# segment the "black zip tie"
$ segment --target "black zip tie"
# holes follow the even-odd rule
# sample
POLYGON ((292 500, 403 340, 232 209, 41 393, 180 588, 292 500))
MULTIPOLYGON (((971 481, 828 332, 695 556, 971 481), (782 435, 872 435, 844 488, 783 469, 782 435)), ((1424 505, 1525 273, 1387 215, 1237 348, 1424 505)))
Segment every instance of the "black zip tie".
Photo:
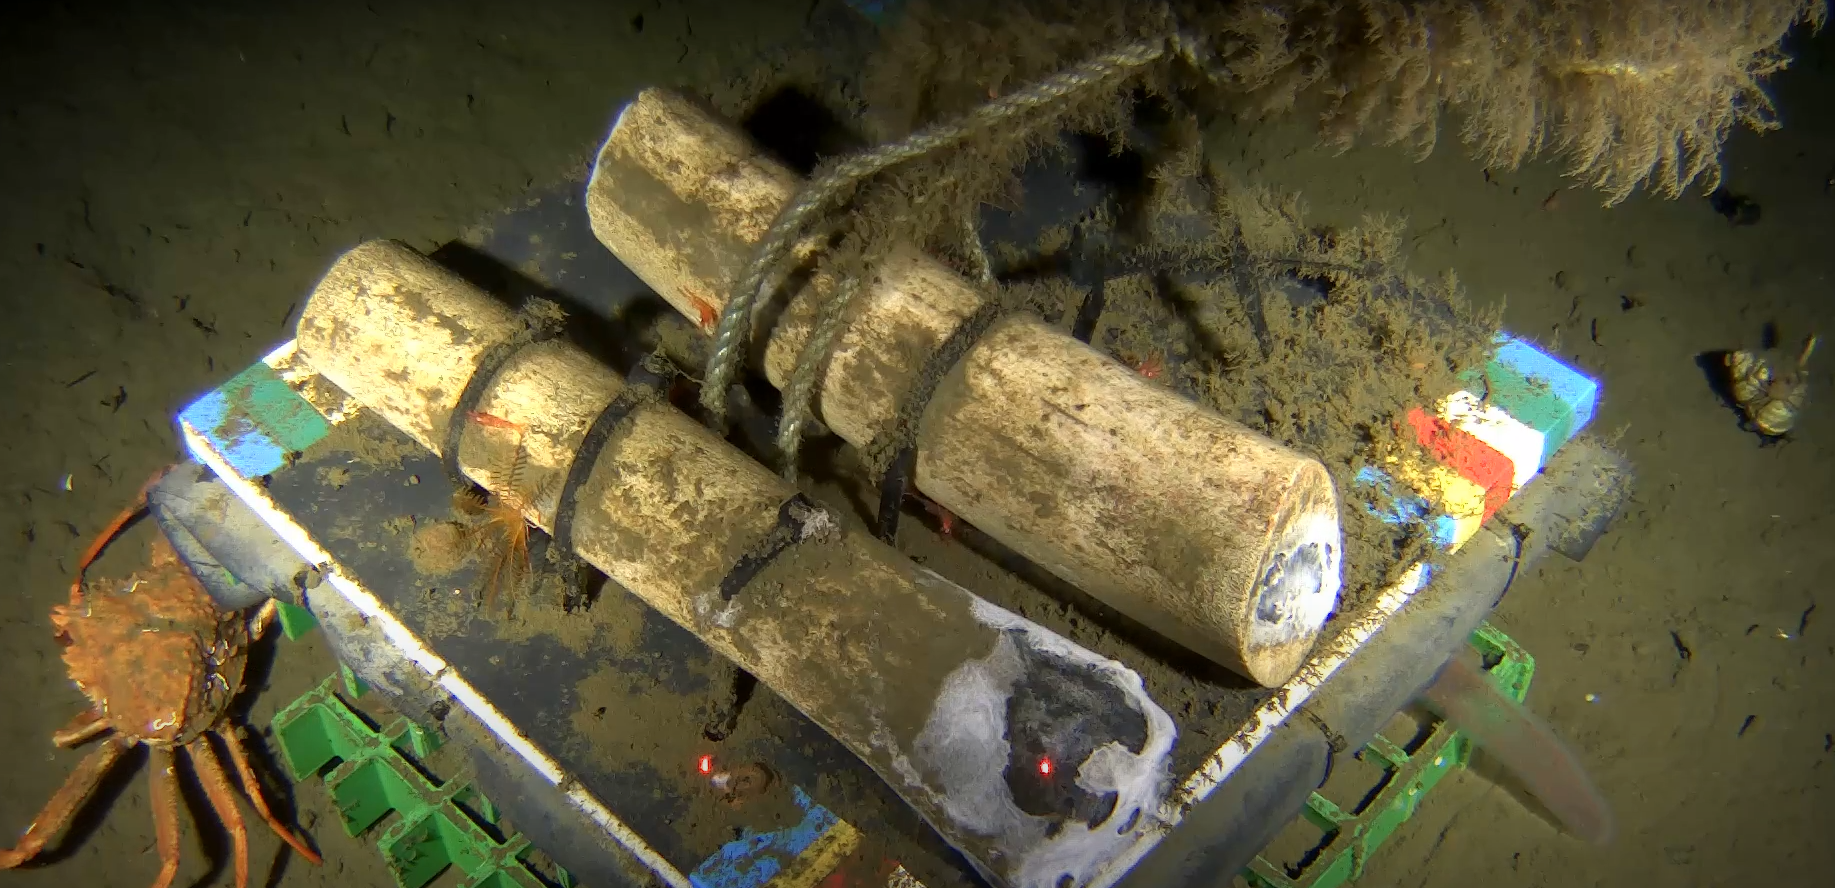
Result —
POLYGON ((910 487, 915 465, 918 426, 942 379, 949 374, 967 353, 973 349, 992 326, 1006 315, 1004 307, 990 298, 959 325, 927 358, 892 427, 868 446, 867 453, 884 464, 879 481, 880 500, 876 514, 876 536, 889 544, 895 539, 903 501, 910 487))
POLYGON ((675 368, 664 358, 653 354, 644 358, 625 378, 625 386, 597 415, 576 448, 557 499, 553 525, 552 541, 567 555, 574 554, 573 533, 580 489, 591 475, 605 447, 626 425, 627 421, 637 409, 657 401, 666 395, 676 375, 675 368))
POLYGON ((902 510, 902 504, 910 485, 910 481, 915 467, 916 447, 909 444, 896 453, 881 476, 878 484, 880 496, 875 519, 875 528, 878 538, 889 544, 894 542, 902 510))
POLYGON ((1084 296, 1074 317, 1070 332, 1073 338, 1087 344, 1091 342, 1096 326, 1106 307, 1106 285, 1107 271, 1105 258, 1102 254, 1089 255, 1087 245, 1088 238, 1080 225, 1071 248, 1078 272, 1088 272, 1090 276, 1084 296))
MULTIPOLYGON (((800 492, 793 495, 780 504, 775 523, 744 552, 717 585, 722 605, 729 604, 782 554, 803 541, 822 535, 838 526, 826 510, 800 492)), ((729 664, 733 692, 716 704, 716 710, 703 727, 703 737, 716 742, 724 740, 736 729, 741 712, 757 684, 757 678, 736 665, 729 664)))
POLYGON ((800 542, 838 525, 824 509, 800 492, 786 499, 779 507, 775 524, 752 544, 720 581, 718 590, 722 603, 730 602, 781 554, 800 542))
POLYGON ((1349 747, 1348 739, 1343 735, 1332 728, 1310 706, 1301 706, 1296 712, 1311 722, 1321 733, 1326 741, 1326 758, 1324 764, 1324 773, 1320 780, 1321 787, 1329 779, 1334 769, 1337 756, 1345 752, 1349 747))

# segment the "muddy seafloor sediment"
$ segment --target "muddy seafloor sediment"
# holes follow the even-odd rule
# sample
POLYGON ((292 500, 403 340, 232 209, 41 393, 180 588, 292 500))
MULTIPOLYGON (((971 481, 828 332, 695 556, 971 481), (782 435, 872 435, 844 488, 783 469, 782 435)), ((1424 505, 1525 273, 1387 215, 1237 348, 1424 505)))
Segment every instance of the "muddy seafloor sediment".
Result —
MULTIPOLYGON (((0 739, 13 754, 0 773, 0 831, 16 836, 80 758, 46 742, 80 707, 44 615, 65 597, 76 551, 176 449, 171 414, 286 338, 297 305, 340 248, 370 236, 401 237, 430 250, 543 181, 564 179, 593 148, 618 100, 640 85, 673 81, 707 58, 790 41, 806 24, 800 12, 728 4, 415 7, 334 1, 204 19, 158 11, 80 17, 49 5, 0 37, 9 126, 0 177, 11 202, 0 223, 9 322, 0 334, 0 419, 14 436, 0 479, 10 509, 0 517, 0 545, 15 591, 0 599, 0 739)), ((1824 196, 1835 139, 1825 108, 1835 59, 1827 37, 1801 41, 1799 64, 1773 81, 1785 128, 1762 139, 1737 134, 1726 150, 1730 186, 1765 206, 1760 224, 1733 228, 1702 200, 1637 197, 1609 211, 1547 164, 1487 173, 1449 139, 1423 163, 1389 149, 1322 150, 1311 121, 1215 129, 1210 156, 1244 178, 1308 196, 1319 222, 1354 226, 1365 213, 1397 213, 1412 222, 1398 249, 1420 273, 1456 268, 1478 303, 1504 302, 1504 327, 1544 341, 1603 382, 1600 429, 1618 430, 1643 482, 1619 523, 1582 565, 1551 560, 1519 580, 1493 619, 1538 658, 1528 704, 1577 747, 1620 817, 1622 836, 1607 850, 1570 842, 1478 772, 1450 776, 1366 866, 1363 885, 1687 884, 1737 881, 1758 867, 1779 885, 1819 885, 1835 858, 1814 827, 1830 818, 1835 660, 1826 642, 1829 476, 1829 364, 1813 364, 1811 404, 1789 445, 1761 450, 1707 391, 1694 359, 1702 351, 1755 345, 1767 321, 1791 335, 1835 328, 1824 291, 1835 208, 1824 196)), ((125 768, 42 866, 6 873, 9 884, 150 883, 158 868, 143 768, 125 768)), ((309 867, 256 824, 250 830, 254 877, 278 886, 387 884, 371 837, 346 837, 323 787, 308 781, 279 796, 327 860, 309 867)), ((336 669, 321 646, 279 646, 284 668, 252 673, 254 725, 336 669)), ((228 843, 217 825, 194 826, 184 805, 179 883, 229 885, 228 843)), ((914 555, 951 546, 912 527, 903 543, 914 555)))

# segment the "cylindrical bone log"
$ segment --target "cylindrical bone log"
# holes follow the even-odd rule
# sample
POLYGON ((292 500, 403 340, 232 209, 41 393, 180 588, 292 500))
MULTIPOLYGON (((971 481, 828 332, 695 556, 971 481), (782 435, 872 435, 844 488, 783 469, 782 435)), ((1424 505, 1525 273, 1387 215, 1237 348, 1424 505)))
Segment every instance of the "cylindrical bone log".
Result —
MULTIPOLYGON (((1160 828, 1175 727, 1133 672, 971 595, 821 507, 683 414, 661 400, 633 410, 603 446, 578 494, 573 543, 581 556, 759 679, 855 752, 998 884, 1021 886, 1085 885, 1160 828), (1044 754, 1077 779, 1039 782, 1035 756, 1044 754), (747 581, 734 582, 746 562, 756 567, 774 542, 779 552, 747 581)), ((314 369, 429 449, 439 452, 468 381, 492 349, 519 336, 516 315, 454 274, 402 245, 378 241, 355 248, 326 273, 301 314, 297 344, 314 369)), ((458 463, 465 474, 499 495, 516 482, 532 523, 551 528, 556 504, 551 479, 564 478, 593 420, 624 388, 622 380, 573 346, 552 341, 521 346, 487 382, 476 412, 495 418, 488 424, 465 418, 458 463), (525 464, 514 483, 502 467, 517 445, 496 420, 520 425, 525 464)))
MULTIPOLYGON (((915 484, 922 492, 1020 553, 1168 638, 1267 686, 1282 684, 1296 672, 1337 600, 1342 552, 1336 493, 1324 466, 1139 377, 1107 357, 1034 319, 1009 318, 993 326, 942 381, 917 424, 915 484)), ((710 329, 761 237, 801 184, 796 175, 754 146, 742 132, 682 96, 652 88, 624 108, 599 155, 586 202, 597 238, 684 315, 710 329)), ((818 385, 817 413, 832 430, 864 448, 892 432, 931 355, 985 301, 981 294, 941 263, 908 246, 896 248, 871 270, 818 385)), ((784 386, 812 326, 813 311, 834 283, 818 272, 755 337, 764 372, 773 385, 784 386)))

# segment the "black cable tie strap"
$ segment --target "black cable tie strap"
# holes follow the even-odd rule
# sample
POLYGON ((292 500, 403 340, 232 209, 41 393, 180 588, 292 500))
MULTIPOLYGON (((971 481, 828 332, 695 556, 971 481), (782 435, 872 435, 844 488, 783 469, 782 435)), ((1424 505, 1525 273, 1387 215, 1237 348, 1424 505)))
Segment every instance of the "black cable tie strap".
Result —
POLYGON ((1341 753, 1348 749, 1348 739, 1332 728, 1311 707, 1303 706, 1297 712, 1313 723, 1325 738, 1330 748, 1335 752, 1341 753))
POLYGON ((780 506, 775 524, 741 555, 719 584, 718 589, 721 603, 729 603, 767 567, 784 552, 799 543, 838 528, 839 524, 826 510, 800 492, 785 500, 780 506))
POLYGON ((896 536, 901 507, 915 469, 917 431, 923 415, 942 380, 981 339, 992 326, 1005 315, 1005 308, 995 300, 988 300, 958 326, 928 357, 912 389, 907 395, 893 426, 869 446, 868 453, 875 464, 883 466, 879 482, 880 499, 876 516, 876 535, 889 544, 896 536))
POLYGON ((449 417, 445 432, 442 454, 442 465, 450 481, 460 489, 471 486, 460 468, 459 457, 460 443, 469 420, 497 375, 523 347, 552 339, 560 333, 562 317, 557 306, 545 300, 531 300, 518 314, 520 329, 509 338, 486 349, 465 385, 449 417))
POLYGON ((1330 778, 1335 766, 1337 756, 1343 754, 1349 747, 1349 739, 1335 730, 1309 706, 1301 706, 1296 712, 1311 722, 1322 734, 1326 742, 1326 755, 1324 765, 1324 773, 1319 781, 1321 786, 1330 778))
POLYGON ((1097 324, 1106 307, 1106 283, 1099 265, 1096 280, 1089 285, 1075 315, 1071 330, 1072 337, 1079 341, 1087 344, 1091 343, 1097 324))
POLYGON ((564 553, 574 553, 573 529, 577 508, 579 491, 591 474, 605 447, 636 410, 665 396, 677 372, 666 358, 653 354, 643 359, 625 378, 625 386, 593 420, 575 451, 557 499, 552 538, 564 553))
POLYGON ((916 451, 915 444, 903 447, 895 454, 880 477, 879 486, 880 499, 875 519, 876 534, 883 542, 892 543, 895 539, 903 503, 915 466, 916 451))
POLYGON ((1084 284, 1086 289, 1071 326, 1071 336, 1077 340, 1087 344, 1091 342, 1097 324, 1106 308, 1106 289, 1107 271, 1105 257, 1099 254, 1092 255, 1088 243, 1089 239, 1083 227, 1079 226, 1071 248, 1073 252, 1073 261, 1078 266, 1076 278, 1087 276, 1088 280, 1077 281, 1084 284))
POLYGON ((1510 571, 1492 603, 1493 608, 1500 604, 1517 577, 1523 562, 1525 546, 1531 532, 1526 526, 1500 518, 1511 534, 1514 544, 1514 550, 1510 571))

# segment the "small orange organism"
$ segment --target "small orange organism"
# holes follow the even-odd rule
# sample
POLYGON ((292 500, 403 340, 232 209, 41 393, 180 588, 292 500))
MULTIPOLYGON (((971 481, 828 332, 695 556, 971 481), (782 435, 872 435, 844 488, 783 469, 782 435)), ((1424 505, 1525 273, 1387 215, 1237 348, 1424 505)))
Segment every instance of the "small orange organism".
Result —
POLYGON ((937 522, 939 535, 947 539, 953 539, 956 531, 958 517, 950 510, 938 503, 912 490, 910 494, 937 522))
POLYGON ((1138 363, 1135 367, 1136 371, 1143 377, 1149 380, 1156 380, 1164 373, 1164 356, 1159 353, 1154 353, 1138 363))
POLYGON ((507 589, 513 596, 530 573, 528 513, 535 511, 539 495, 531 493, 527 484, 528 456, 524 441, 526 426, 492 414, 473 412, 467 418, 485 428, 503 431, 513 437, 511 453, 506 463, 487 472, 491 493, 466 489, 455 496, 455 508, 472 519, 468 534, 472 545, 487 557, 484 563, 483 605, 488 610, 494 608, 501 590, 507 589))
POLYGON ((712 332, 718 324, 719 312, 711 303, 697 295, 690 294, 689 298, 691 305, 696 310, 698 326, 705 332, 712 332))

